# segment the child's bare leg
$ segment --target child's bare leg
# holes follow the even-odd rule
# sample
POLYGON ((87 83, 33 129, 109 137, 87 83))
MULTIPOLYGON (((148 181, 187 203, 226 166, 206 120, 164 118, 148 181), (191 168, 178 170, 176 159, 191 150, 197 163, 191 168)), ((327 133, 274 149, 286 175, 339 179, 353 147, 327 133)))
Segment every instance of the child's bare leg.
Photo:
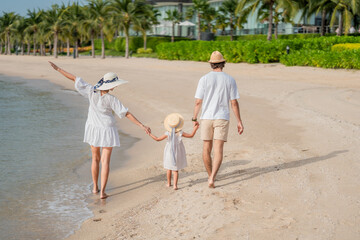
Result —
POLYGON ((174 188, 173 186, 174 190, 177 190, 178 189, 177 185, 178 181, 178 171, 174 171, 174 188))
POLYGON ((91 146, 92 156, 92 163, 91 168, 93 183, 93 188, 92 192, 94 193, 98 193, 99 192, 98 183, 99 168, 100 156, 100 147, 97 147, 91 146))
POLYGON ((105 192, 106 185, 108 180, 109 172, 109 168, 111 155, 112 151, 112 147, 103 147, 101 157, 101 162, 102 166, 101 173, 101 187, 100 198, 103 199, 107 198, 108 196, 105 192))
POLYGON ((172 170, 167 170, 167 186, 170 187, 171 185, 171 180, 172 170))

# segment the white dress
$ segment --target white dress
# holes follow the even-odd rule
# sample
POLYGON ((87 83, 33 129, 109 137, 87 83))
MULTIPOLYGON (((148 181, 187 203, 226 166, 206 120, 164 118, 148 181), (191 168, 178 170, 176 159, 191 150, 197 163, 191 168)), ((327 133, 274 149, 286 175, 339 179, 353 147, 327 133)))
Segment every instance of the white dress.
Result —
POLYGON ((164 151, 164 167, 165 169, 177 171, 182 169, 186 167, 187 165, 186 154, 184 145, 182 141, 182 131, 181 131, 177 133, 176 134, 175 139, 174 150, 176 159, 176 163, 174 166, 173 161, 173 155, 171 149, 171 136, 170 138, 171 133, 167 132, 164 134, 168 136, 167 138, 167 142, 164 151))
POLYGON ((113 114, 113 110, 121 119, 125 116, 128 111, 128 108, 124 107, 122 103, 114 96, 108 93, 101 96, 100 90, 94 91, 94 87, 86 82, 81 78, 77 77, 75 81, 75 87, 78 92, 89 100, 89 105, 88 116, 85 127, 84 142, 96 147, 111 147, 120 146, 120 142, 115 118, 113 114))

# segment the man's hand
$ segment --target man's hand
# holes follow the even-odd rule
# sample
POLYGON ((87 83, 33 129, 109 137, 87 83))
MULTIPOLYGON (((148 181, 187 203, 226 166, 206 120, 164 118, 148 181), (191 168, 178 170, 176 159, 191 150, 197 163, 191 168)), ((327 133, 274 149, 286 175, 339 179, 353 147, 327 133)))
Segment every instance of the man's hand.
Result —
POLYGON ((241 136, 242 132, 243 134, 244 128, 241 122, 238 122, 237 126, 238 132, 241 136))
POLYGON ((151 132, 151 131, 150 127, 144 126, 143 126, 146 133, 147 134, 149 135, 151 132))
POLYGON ((194 121, 193 124, 194 128, 195 126, 199 127, 199 125, 200 125, 198 121, 194 121))

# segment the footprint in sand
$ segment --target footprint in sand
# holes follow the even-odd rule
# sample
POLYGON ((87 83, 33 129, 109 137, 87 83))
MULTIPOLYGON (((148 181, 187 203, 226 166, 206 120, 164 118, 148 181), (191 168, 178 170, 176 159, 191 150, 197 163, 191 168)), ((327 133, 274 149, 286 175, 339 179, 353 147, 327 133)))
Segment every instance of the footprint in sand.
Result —
POLYGON ((99 218, 96 218, 92 220, 95 222, 99 222, 103 219, 99 218))

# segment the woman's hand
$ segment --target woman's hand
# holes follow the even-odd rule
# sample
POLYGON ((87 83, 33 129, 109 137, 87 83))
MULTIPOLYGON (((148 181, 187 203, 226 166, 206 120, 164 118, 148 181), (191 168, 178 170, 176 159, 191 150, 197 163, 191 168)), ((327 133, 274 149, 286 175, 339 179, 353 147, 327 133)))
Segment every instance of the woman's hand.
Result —
POLYGON ((60 68, 52 62, 50 61, 48 61, 53 68, 54 68, 57 72, 60 68))
POLYGON ((151 129, 148 127, 143 125, 144 131, 145 129, 146 134, 149 134, 147 135, 151 134, 151 129))

